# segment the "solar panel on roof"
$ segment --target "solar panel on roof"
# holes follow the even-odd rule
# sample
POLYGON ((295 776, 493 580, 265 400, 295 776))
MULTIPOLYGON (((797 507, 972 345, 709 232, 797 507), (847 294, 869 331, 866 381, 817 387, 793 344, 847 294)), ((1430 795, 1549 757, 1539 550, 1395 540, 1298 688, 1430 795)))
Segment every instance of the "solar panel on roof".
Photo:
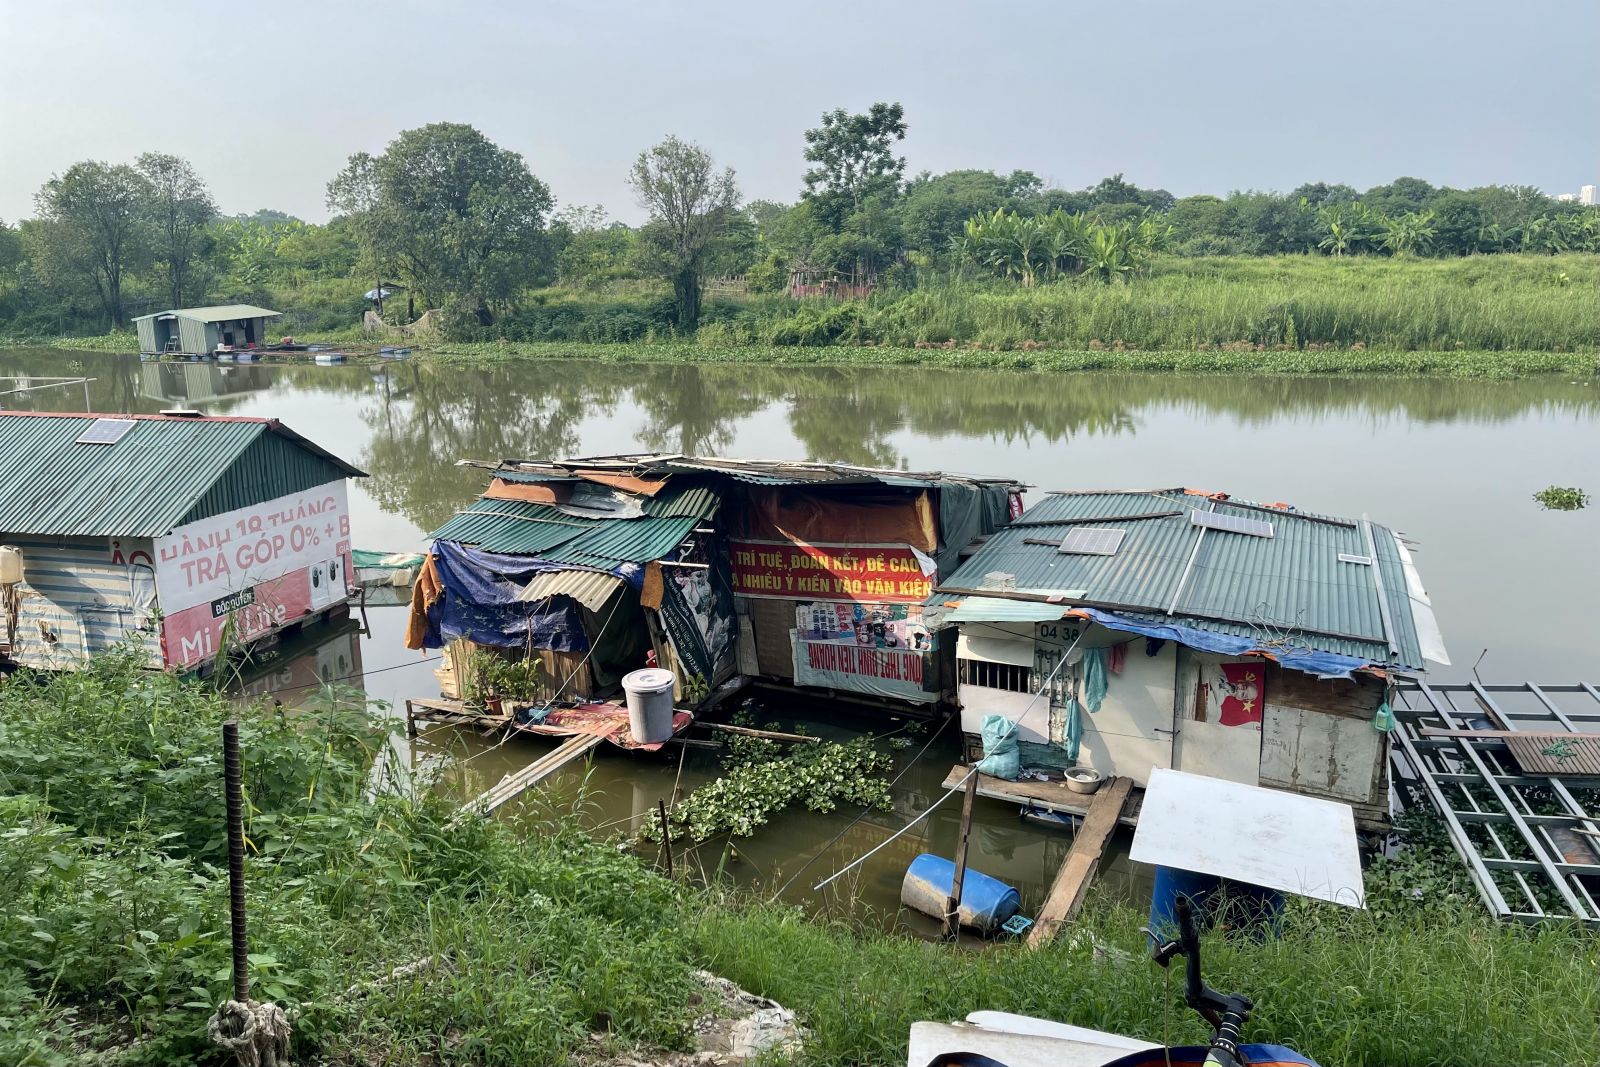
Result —
POLYGON ((1102 555, 1109 556, 1116 554, 1126 534, 1126 530, 1111 528, 1079 528, 1071 531, 1064 537, 1059 548, 1060 554, 1102 555))
POLYGON ((1191 523, 1196 526, 1258 537, 1270 538, 1274 536, 1273 523, 1216 512, 1191 511, 1191 523))
POLYGON ((1373 564, 1373 560, 1371 556, 1346 553, 1339 553, 1337 557, 1340 562, 1369 566, 1373 564))
POLYGON ((135 424, 135 420, 123 419, 102 418, 94 421, 90 426, 75 442, 82 444, 114 444, 121 440, 135 424))

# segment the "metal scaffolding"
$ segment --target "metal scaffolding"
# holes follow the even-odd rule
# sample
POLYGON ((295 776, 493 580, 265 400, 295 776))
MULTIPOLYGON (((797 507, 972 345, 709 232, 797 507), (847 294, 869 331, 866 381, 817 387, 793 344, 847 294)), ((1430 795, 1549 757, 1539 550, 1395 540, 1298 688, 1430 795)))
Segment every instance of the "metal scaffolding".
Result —
POLYGON ((1394 787, 1402 804, 1425 802, 1437 812, 1487 908, 1499 918, 1531 922, 1567 919, 1600 926, 1600 763, 1600 693, 1593 684, 1432 684, 1403 680, 1397 690, 1395 742, 1391 748, 1394 787))

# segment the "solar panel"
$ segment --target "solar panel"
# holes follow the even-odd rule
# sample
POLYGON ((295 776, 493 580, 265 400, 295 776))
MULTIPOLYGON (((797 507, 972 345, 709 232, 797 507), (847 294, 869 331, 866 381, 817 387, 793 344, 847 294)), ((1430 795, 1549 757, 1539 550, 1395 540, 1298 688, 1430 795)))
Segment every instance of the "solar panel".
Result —
POLYGON ((1373 560, 1371 556, 1345 553, 1339 553, 1337 558, 1341 562, 1369 566, 1373 564, 1373 560))
POLYGON ((1274 536, 1273 523, 1216 512, 1191 511, 1191 523, 1196 526, 1259 537, 1270 538, 1274 536))
POLYGON ((102 418, 94 421, 90 426, 75 442, 82 444, 114 444, 121 440, 135 424, 135 420, 126 419, 102 418))
POLYGON ((1068 533, 1062 541, 1059 548, 1060 554, 1073 554, 1110 556, 1116 554, 1126 534, 1126 530, 1111 528, 1077 528, 1068 533))

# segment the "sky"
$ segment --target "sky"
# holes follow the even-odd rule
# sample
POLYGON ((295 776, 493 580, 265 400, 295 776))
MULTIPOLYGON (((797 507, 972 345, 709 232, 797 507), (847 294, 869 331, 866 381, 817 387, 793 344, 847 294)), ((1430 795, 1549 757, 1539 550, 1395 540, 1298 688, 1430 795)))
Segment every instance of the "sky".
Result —
POLYGON ((539 2, 367 3, 280 1, 251 6, 179 0, 0 0, 0 220, 30 216, 39 185, 82 158, 128 162, 144 151, 170 152, 192 161, 227 214, 270 208, 322 222, 326 184, 353 151, 379 152, 399 131, 436 121, 468 122, 523 157, 563 205, 600 204, 625 222, 642 217, 624 179, 637 152, 669 133, 698 142, 735 171, 746 199, 794 200, 801 186, 803 131, 835 106, 860 111, 879 99, 903 102, 910 131, 903 145, 910 173, 961 168, 1028 169, 1058 188, 1083 188, 1112 173, 1183 196, 1247 188, 1289 190, 1306 181, 1338 181, 1363 189, 1405 174, 1448 185, 1529 184, 1560 194, 1600 180, 1600 0, 1146 0, 989 3, 917 2, 539 2))

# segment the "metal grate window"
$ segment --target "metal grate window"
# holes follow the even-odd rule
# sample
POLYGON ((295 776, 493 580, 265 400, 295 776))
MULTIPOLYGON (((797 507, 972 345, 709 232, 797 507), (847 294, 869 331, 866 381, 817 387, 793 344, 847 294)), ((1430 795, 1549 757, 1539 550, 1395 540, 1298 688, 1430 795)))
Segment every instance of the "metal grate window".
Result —
POLYGON ((1021 693, 1031 692, 1031 667, 1024 665, 1016 665, 964 658, 957 658, 958 679, 961 684, 1021 693))

